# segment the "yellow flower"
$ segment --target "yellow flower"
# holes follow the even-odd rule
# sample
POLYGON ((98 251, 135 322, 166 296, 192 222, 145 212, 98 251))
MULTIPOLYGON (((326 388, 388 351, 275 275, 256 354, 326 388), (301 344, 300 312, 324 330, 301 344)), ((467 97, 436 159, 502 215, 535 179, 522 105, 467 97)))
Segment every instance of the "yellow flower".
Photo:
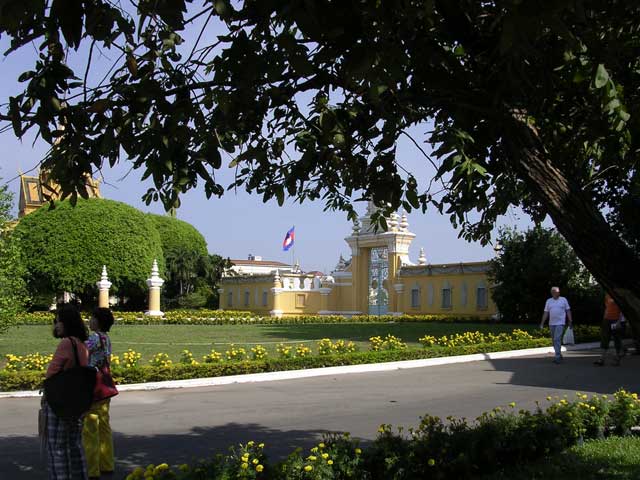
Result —
POLYGON ((322 458, 326 460, 329 456, 329 454, 325 453, 323 453, 322 456, 322 458))
POLYGON ((252 446, 254 445, 254 441, 249 441, 247 444, 247 446, 252 446))
POLYGON ((317 459, 317 457, 312 455, 308 457, 308 460, 312 461, 316 461, 317 459))
POLYGON ((256 457, 256 459, 253 459, 252 463, 255 465, 259 463, 259 461, 256 457))
POLYGON ((257 446, 261 449, 263 449, 265 445, 264 443, 261 443, 257 446))
POLYGON ((249 463, 244 462, 241 464, 241 468, 243 469, 247 469, 249 465, 247 464, 249 463))
POLYGON ((256 466, 256 471, 258 472, 262 472, 264 470, 264 466, 260 464, 256 466))
POLYGON ((516 404, 515 402, 510 402, 509 405, 511 408, 515 408, 516 404))
POLYGON ((430 466, 434 466, 435 464, 435 460, 432 458, 428 460, 428 465, 430 466))
POLYGON ((333 465, 334 461, 333 463, 333 459, 332 461, 331 459, 327 461, 328 466, 329 465, 333 465))
POLYGON ((321 449, 325 448, 325 444, 324 443, 320 443, 319 442, 318 447, 321 449))
POLYGON ((355 450, 355 454, 358 455, 359 455, 363 452, 362 451, 360 448, 356 448, 355 450))
POLYGON ((313 470, 313 467, 310 465, 308 465, 304 467, 304 470, 307 472, 309 472, 313 470))

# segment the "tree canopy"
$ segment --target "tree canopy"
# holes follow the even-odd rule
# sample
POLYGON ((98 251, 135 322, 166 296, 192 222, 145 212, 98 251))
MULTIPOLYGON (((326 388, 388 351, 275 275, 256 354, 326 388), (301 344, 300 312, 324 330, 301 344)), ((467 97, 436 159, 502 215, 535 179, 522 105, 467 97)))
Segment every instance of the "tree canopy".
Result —
POLYGON ((0 186, 0 334, 14 322, 16 314, 25 308, 29 300, 24 277, 25 271, 20 252, 16 245, 12 240, 11 211, 13 200, 13 196, 6 186, 0 186))
POLYGON ((514 205, 523 207, 536 221, 548 214, 586 266, 616 299, 632 322, 640 322, 640 262, 629 246, 624 227, 633 217, 638 197, 638 158, 640 95, 640 3, 621 0, 547 0, 535 3, 516 0, 305 1, 265 0, 212 0, 198 6, 187 0, 136 1, 131 12, 112 2, 78 0, 35 2, 8 0, 0 8, 0 33, 11 37, 11 50, 32 56, 32 41, 41 47, 33 68, 20 76, 26 90, 9 101, 2 117, 19 137, 33 127, 44 140, 55 145, 42 161, 72 200, 83 193, 84 175, 119 160, 121 150, 154 183, 145 196, 146 201, 162 200, 167 208, 178 206, 180 194, 202 182, 207 195, 222 195, 226 188, 215 177, 227 152, 237 173, 232 188, 245 188, 282 203, 286 195, 302 200, 323 199, 328 208, 341 208, 354 217, 353 199, 372 199, 382 210, 378 219, 384 228, 383 214, 404 205, 405 209, 434 207, 447 214, 464 237, 488 242, 496 219, 514 205), (430 179, 419 178, 399 168, 394 150, 400 137, 408 135, 436 171, 430 179), (120 54, 104 81, 89 82, 92 61, 98 49, 109 49, 120 54), (74 72, 68 57, 82 45, 83 67, 74 72), (408 129, 418 126, 425 132, 416 140, 408 129), (185 35, 196 39, 183 45, 185 35))
POLYGON ((591 283, 590 276, 569 245, 555 230, 538 227, 522 232, 512 229, 502 229, 497 240, 501 247, 499 255, 492 259, 489 277, 493 283, 492 296, 503 318, 508 321, 540 323, 544 302, 550 295, 550 287, 555 286, 559 287, 562 295, 568 298, 575 320, 580 323, 598 323, 602 318, 602 291, 598 286, 591 283))
POLYGON ((54 209, 41 208, 21 219, 14 231, 23 256, 30 288, 35 293, 58 293, 65 291, 76 293, 86 302, 90 302, 95 296, 97 289, 95 285, 100 278, 103 264, 107 266, 109 279, 113 283, 111 294, 128 297, 132 302, 143 303, 147 292, 145 281, 149 276, 154 259, 158 260, 161 272, 165 270, 160 236, 153 221, 147 215, 124 203, 102 199, 79 200, 74 208, 69 201, 57 202, 54 209))
POLYGON ((186 222, 170 216, 166 215, 147 214, 154 224, 159 233, 165 258, 173 255, 182 250, 190 250, 194 252, 199 256, 203 256, 208 255, 207 242, 200 232, 192 225, 186 222))

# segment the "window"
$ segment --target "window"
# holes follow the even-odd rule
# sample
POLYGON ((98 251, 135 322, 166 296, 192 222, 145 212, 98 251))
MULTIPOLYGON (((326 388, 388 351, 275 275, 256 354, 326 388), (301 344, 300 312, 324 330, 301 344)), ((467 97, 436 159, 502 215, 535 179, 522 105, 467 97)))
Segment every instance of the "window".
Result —
POLYGON ((263 290, 262 295, 262 306, 265 306, 265 308, 268 304, 268 292, 267 290, 263 290))
POLYGON ((488 307, 488 296, 486 287, 482 286, 481 286, 477 288, 477 309, 487 309, 488 307))
POLYGON ((442 290, 442 308, 447 309, 453 308, 452 307, 452 291, 450 286, 445 286, 442 290))
POLYGON ((250 292, 247 290, 244 295, 244 306, 247 307, 249 306, 250 302, 250 292))
POLYGON ((411 290, 411 307, 415 308, 420 307, 420 292, 419 288, 415 287, 411 290))
POLYGON ((227 307, 232 307, 233 305, 233 292, 231 291, 228 292, 227 307))
POLYGON ((299 294, 297 295, 296 296, 296 308, 302 308, 306 306, 306 296, 303 294, 299 294))

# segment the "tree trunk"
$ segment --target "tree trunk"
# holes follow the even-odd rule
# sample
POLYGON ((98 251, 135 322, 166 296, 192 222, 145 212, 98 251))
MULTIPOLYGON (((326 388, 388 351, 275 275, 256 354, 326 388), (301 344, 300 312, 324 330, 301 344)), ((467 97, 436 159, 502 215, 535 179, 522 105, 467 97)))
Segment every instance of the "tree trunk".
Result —
POLYGON ((614 299, 636 331, 640 330, 640 267, 640 261, 629 247, 612 230, 591 198, 583 192, 578 184, 565 176, 545 153, 535 130, 516 119, 514 128, 510 129, 511 137, 505 138, 504 143, 514 161, 514 165, 552 219, 557 229, 564 237, 592 275, 614 299))

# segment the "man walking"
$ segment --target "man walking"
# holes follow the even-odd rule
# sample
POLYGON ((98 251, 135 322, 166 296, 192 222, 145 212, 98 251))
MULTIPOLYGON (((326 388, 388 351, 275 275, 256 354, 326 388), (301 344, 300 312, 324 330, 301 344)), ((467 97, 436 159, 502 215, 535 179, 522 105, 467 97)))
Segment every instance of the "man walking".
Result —
POLYGON ((539 327, 544 329, 544 325, 548 318, 555 355, 553 362, 556 364, 560 364, 562 360, 561 349, 561 345, 565 322, 570 329, 572 325, 572 319, 570 306, 566 298, 560 296, 560 288, 555 286, 551 288, 551 297, 546 302, 542 319, 539 327))

